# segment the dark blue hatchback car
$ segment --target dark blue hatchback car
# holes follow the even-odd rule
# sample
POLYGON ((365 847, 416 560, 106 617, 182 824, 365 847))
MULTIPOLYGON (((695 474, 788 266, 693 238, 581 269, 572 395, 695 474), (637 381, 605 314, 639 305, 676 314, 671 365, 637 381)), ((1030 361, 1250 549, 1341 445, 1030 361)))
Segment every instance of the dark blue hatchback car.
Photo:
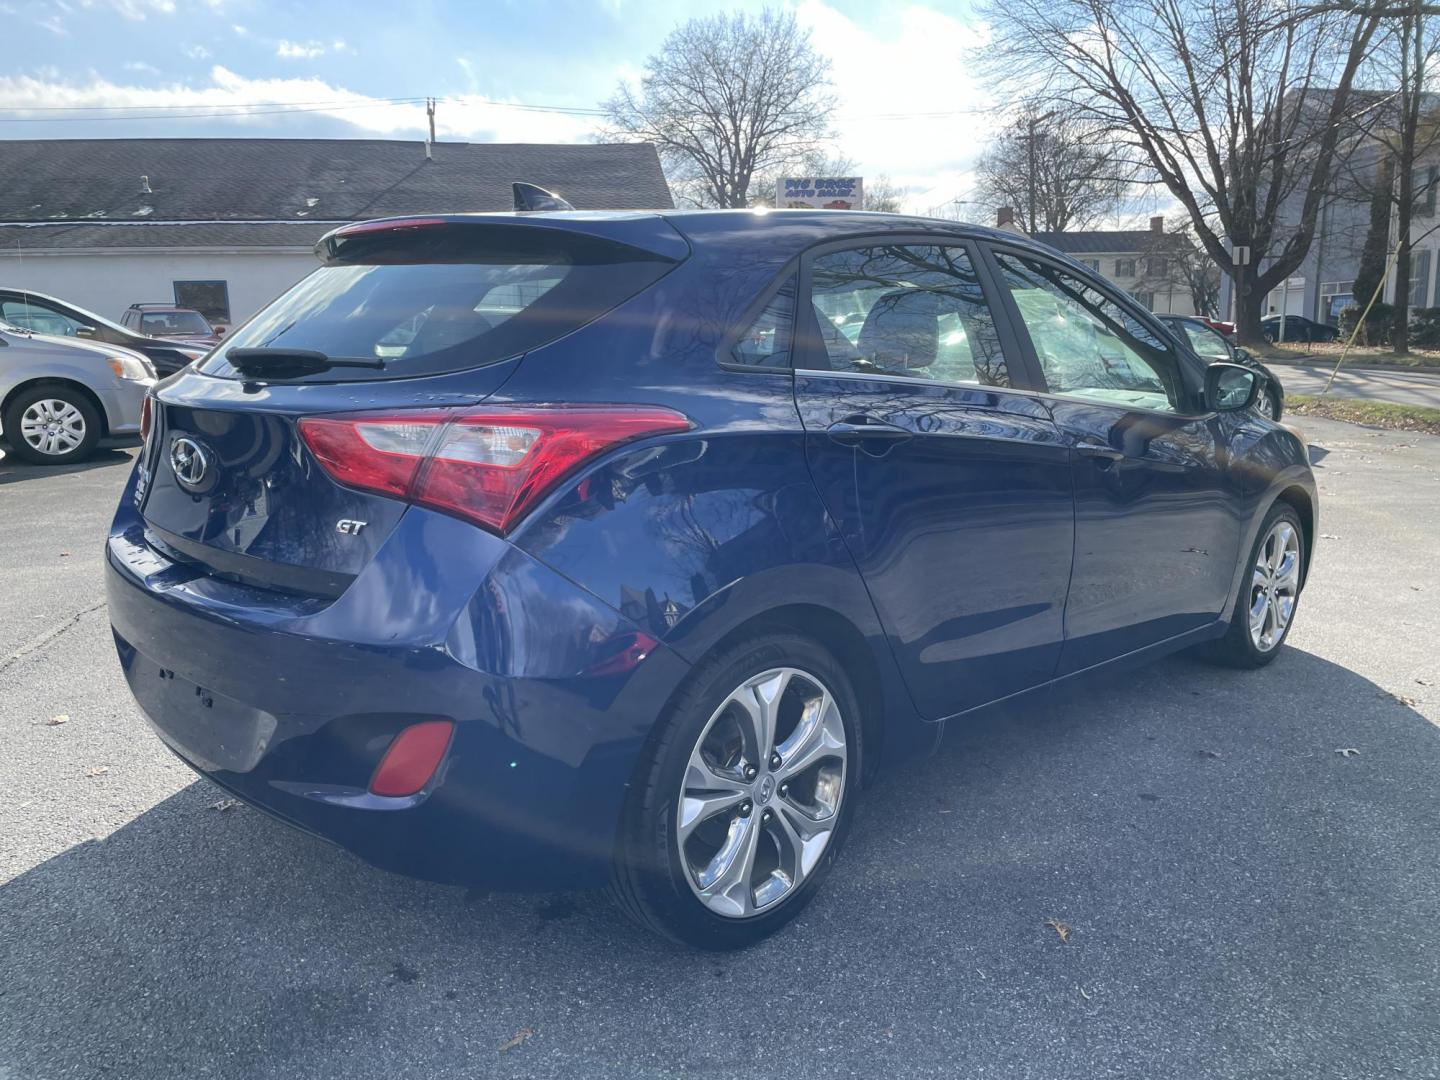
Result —
POLYGON ((133 693, 159 736, 188 763, 243 799, 388 869, 439 881, 541 889, 607 885, 632 917, 685 943, 723 949, 755 941, 796 915, 833 865, 861 790, 880 767, 933 748, 945 726, 988 704, 1108 666, 1199 644, 1227 663, 1258 668, 1273 658, 1290 626, 1316 535, 1316 493, 1302 440, 1252 409, 1257 373, 1240 365, 1202 363, 1125 295, 1070 260, 1014 235, 936 221, 834 211, 486 214, 399 219, 344 226, 319 242, 320 267, 193 367, 161 383, 148 404, 145 445, 107 540, 109 609, 119 656, 133 693))

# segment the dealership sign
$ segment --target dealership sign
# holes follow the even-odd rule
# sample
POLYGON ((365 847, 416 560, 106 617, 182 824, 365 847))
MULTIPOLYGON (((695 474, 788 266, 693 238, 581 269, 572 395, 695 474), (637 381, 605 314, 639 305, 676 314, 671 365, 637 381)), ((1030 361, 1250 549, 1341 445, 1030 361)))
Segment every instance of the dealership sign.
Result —
POLYGON ((776 206, 783 208, 796 208, 851 209, 860 210, 863 205, 863 177, 830 177, 826 178, 783 178, 777 181, 776 206))

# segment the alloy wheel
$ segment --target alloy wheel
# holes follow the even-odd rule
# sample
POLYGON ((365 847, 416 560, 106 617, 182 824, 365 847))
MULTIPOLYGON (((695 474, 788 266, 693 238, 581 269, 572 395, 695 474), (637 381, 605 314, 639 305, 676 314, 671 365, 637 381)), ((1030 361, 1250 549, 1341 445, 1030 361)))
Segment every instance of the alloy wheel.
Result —
POLYGON ((775 668, 751 677, 730 693, 706 724, 688 760, 677 808, 676 838, 685 875, 693 892, 714 914, 741 919, 766 912, 793 895, 824 856, 839 817, 847 764, 846 728, 834 695, 814 676, 794 668, 775 668))
POLYGON ((1299 590, 1300 552, 1298 531, 1291 522, 1283 519, 1275 522, 1260 547, 1252 574, 1249 613, 1249 627, 1252 643, 1262 653, 1274 650, 1283 638, 1293 613, 1299 590))
POLYGON ((84 441, 86 434, 86 418, 75 405, 62 399, 39 399, 28 406, 21 415, 20 433, 25 442, 39 453, 51 456, 61 456, 71 452, 84 441))

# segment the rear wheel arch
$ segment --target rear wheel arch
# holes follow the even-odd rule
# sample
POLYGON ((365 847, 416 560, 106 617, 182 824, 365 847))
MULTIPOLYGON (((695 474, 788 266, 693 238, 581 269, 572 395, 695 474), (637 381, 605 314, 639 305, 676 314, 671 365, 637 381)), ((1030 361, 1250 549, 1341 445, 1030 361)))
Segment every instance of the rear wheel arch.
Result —
POLYGON ((76 393, 87 401, 95 410, 100 420, 100 438, 109 437, 108 417, 103 404, 96 394, 83 384, 73 380, 56 377, 39 377, 18 384, 9 391, 0 405, 0 418, 8 411, 13 401, 21 394, 30 390, 49 386, 68 390, 76 393))

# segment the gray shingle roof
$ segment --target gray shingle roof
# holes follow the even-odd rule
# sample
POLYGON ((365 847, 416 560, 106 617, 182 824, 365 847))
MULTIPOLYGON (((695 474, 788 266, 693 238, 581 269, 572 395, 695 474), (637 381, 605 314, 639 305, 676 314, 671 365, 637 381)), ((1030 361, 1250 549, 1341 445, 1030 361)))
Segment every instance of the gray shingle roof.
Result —
POLYGON ((0 222, 90 220, 126 221, 356 220, 390 215, 512 209, 511 183, 520 179, 557 191, 580 209, 664 209, 673 206, 654 147, 641 144, 555 144, 437 143, 428 162, 418 141, 297 139, 78 139, 0 141, 0 222), (152 193, 142 193, 141 176, 146 176, 152 193))
POLYGON ((1118 254, 1143 253, 1155 251, 1158 246, 1168 246, 1183 239, 1176 234, 1157 233, 1149 230, 1099 230, 1101 231, 1044 232, 1033 234, 1033 239, 1071 255, 1111 253, 1118 254))
POLYGON ((303 221, 274 223, 251 222, 120 224, 70 223, 38 226, 0 224, 0 253, 8 254, 29 249, 66 250, 80 249, 159 248, 311 248, 318 239, 337 225, 324 222, 303 221))

